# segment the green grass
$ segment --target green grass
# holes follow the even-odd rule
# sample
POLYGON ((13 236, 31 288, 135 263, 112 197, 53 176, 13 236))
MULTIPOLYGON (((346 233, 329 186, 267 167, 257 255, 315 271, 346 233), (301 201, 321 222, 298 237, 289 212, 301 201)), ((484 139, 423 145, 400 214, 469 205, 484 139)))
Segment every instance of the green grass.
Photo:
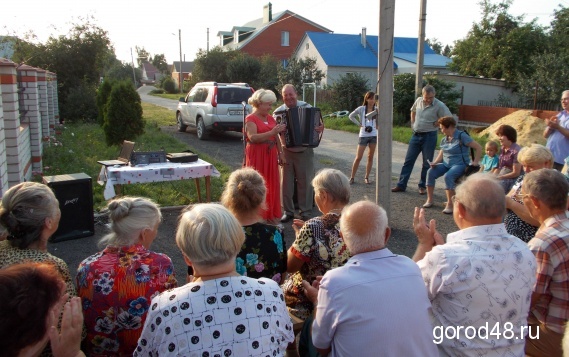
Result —
POLYGON ((178 101, 181 97, 185 97, 186 95, 187 94, 181 93, 176 93, 172 94, 164 93, 161 94, 157 93, 150 93, 150 95, 168 99, 172 99, 178 101))
MULTIPOLYGON (((93 178, 93 193, 95 210, 99 210, 107 204, 103 196, 104 186, 97 184, 97 178, 101 167, 96 160, 113 158, 117 156, 119 148, 107 146, 102 128, 97 124, 67 124, 57 129, 55 138, 57 145, 52 141, 50 145, 45 147, 43 156, 44 176, 78 173, 82 172, 93 178)), ((145 134, 135 139, 137 151, 155 151, 163 149, 167 152, 178 152, 189 149, 198 154, 200 158, 213 164, 221 172, 221 177, 211 177, 211 201, 218 201, 222 191, 224 183, 231 172, 229 167, 221 162, 182 143, 168 134, 161 132, 159 125, 170 125, 172 121, 172 112, 167 109, 149 104, 143 103, 144 117, 146 121, 145 134)), ((123 185, 123 195, 141 196, 153 199, 162 206, 169 206, 186 205, 198 202, 194 180, 177 181, 143 184, 123 185)), ((202 199, 205 199, 205 184, 202 179, 201 183, 202 199)), ((41 176, 35 176, 34 181, 41 182, 41 176)))

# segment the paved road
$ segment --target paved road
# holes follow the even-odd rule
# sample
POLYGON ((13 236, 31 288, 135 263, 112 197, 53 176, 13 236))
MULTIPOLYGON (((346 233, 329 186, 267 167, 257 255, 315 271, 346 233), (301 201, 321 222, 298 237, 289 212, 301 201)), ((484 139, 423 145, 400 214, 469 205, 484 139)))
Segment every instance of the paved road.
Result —
MULTIPOLYGON (((324 134, 319 147, 314 150, 318 160, 330 160, 334 161, 342 160, 351 163, 354 158, 358 136, 357 134, 327 129, 324 134)), ((154 96, 147 94, 155 87, 149 86, 143 86, 138 89, 142 101, 164 107, 175 112, 177 105, 177 101, 154 96)), ((398 177, 402 167, 407 149, 407 145, 394 141, 392 148, 392 175, 398 177)), ((241 134, 227 134, 226 139, 232 138, 240 140, 241 134)), ((416 165, 413 171, 413 176, 418 176, 420 172, 420 166, 416 165)), ((363 182, 363 172, 365 162, 361 162, 359 171, 362 177, 363 182)), ((375 176, 375 165, 372 171, 372 177, 375 176)), ((221 147, 217 151, 223 151, 227 148, 221 147)), ((192 129, 188 129, 188 132, 196 133, 192 129)), ((175 118, 173 114, 173 125, 175 124, 175 118)), ((349 175, 349 171, 345 172, 349 175)))
MULTIPOLYGON (((399 247, 398 253, 412 255, 416 242, 411 227, 413 207, 424 204, 425 197, 417 194, 416 186, 420 175, 420 167, 417 163, 414 168, 407 192, 403 193, 391 194, 391 225, 394 229, 394 238, 390 243, 399 247)), ((201 152, 205 152, 235 169, 240 168, 243 157, 241 133, 226 133, 212 136, 206 141, 198 140, 194 130, 190 129, 183 133, 178 132, 173 113, 171 126, 162 128, 164 132, 169 133, 189 146, 201 152)), ((315 165, 317 170, 326 167, 337 168, 349 176, 355 153, 358 134, 326 129, 319 147, 314 149, 315 153, 315 165)), ((363 184, 363 179, 365 167, 365 155, 356 176, 356 183, 352 187, 352 202, 364 199, 375 200, 376 193, 375 164, 370 177, 372 183, 368 185, 363 184)), ((438 218, 441 231, 446 233, 456 230, 451 217, 443 214, 444 190, 435 190, 436 194, 435 200, 440 203, 432 212, 434 218, 438 218)), ((392 149, 392 185, 397 181, 407 149, 407 145, 399 142, 393 142, 392 149)), ((177 104, 174 100, 159 98, 146 94, 153 88, 141 87, 139 92, 143 101, 159 105, 174 111, 177 104)), ((319 214, 316 208, 314 214, 319 214)))
MULTIPOLYGON (((190 129, 183 133, 177 131, 174 113, 177 101, 146 95, 151 88, 142 86, 139 92, 143 101, 162 106, 172 110, 172 125, 161 129, 195 150, 206 153, 235 169, 240 168, 243 157, 241 135, 237 133, 228 133, 220 135, 212 135, 208 141, 200 141, 190 129)), ((392 234, 388 246, 394 253, 411 256, 416 246, 416 239, 411 226, 414 207, 422 205, 426 196, 419 196, 415 188, 418 180, 419 170, 415 168, 407 192, 391 194, 391 222, 392 234)), ((349 175, 356 148, 357 135, 344 132, 326 129, 320 146, 315 149, 315 163, 316 169, 327 167, 335 168, 349 175)), ((79 262, 100 250, 96 243, 108 232, 103 222, 95 224, 95 236, 47 245, 49 250, 53 254, 63 259, 69 266, 74 277, 79 262)), ((179 208, 170 209, 163 208, 164 221, 160 227, 158 236, 150 249, 167 254, 172 258, 180 283, 183 283, 186 267, 182 256, 174 242, 175 233, 179 208)), ((451 217, 442 213, 445 192, 439 188, 435 190, 435 207, 428 211, 428 218, 436 218, 439 231, 444 234, 457 230, 451 217)), ((363 184, 364 164, 361 164, 351 192, 351 202, 367 199, 375 201, 375 167, 370 178, 373 184, 367 185, 363 184)), ((393 142, 393 185, 397 179, 408 146, 401 143, 393 142)), ((285 240, 289 247, 295 237, 290 225, 285 225, 285 240)), ((313 215, 319 215, 318 209, 314 209, 313 215)))

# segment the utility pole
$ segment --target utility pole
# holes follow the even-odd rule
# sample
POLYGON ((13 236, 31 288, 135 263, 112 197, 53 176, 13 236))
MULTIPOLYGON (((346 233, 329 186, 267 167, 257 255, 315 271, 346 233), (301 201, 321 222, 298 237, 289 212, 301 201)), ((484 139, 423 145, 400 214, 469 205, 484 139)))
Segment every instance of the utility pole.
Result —
POLYGON ((179 80, 179 92, 182 93, 183 89, 183 82, 182 63, 182 56, 181 37, 181 29, 179 29, 179 41, 180 59, 179 80))
POLYGON ((426 14, 427 0, 421 0, 419 23, 418 45, 417 52, 416 80, 415 91, 415 98, 421 96, 422 92, 423 71, 424 51, 425 34, 426 18, 426 14))
POLYGON ((135 69, 134 65, 133 56, 132 47, 130 48, 131 52, 131 60, 133 71, 133 78, 134 86, 136 89, 136 82, 135 69))
POLYGON ((209 28, 207 28, 207 42, 206 53, 209 53, 209 28))
POLYGON ((378 134, 378 141, 376 157, 377 162, 376 167, 376 203, 380 204, 386 211, 389 221, 391 216, 390 213, 392 158, 392 138, 393 116, 393 52, 394 20, 395 0, 380 0, 379 14, 378 61, 378 92, 379 96, 378 109, 378 127, 382 128, 378 134))

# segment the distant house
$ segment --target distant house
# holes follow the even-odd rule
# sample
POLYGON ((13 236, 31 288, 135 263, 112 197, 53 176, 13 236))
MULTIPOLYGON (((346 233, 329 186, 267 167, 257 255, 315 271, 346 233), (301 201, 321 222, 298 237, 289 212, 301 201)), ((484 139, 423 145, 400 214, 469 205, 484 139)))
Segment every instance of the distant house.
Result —
MULTIPOLYGON (((183 80, 190 80, 192 76, 192 72, 194 67, 194 62, 181 62, 181 68, 182 76, 183 80)), ((170 68, 171 75, 176 83, 178 87, 179 85, 180 67, 180 61, 174 61, 170 68)))
POLYGON ((272 4, 269 3, 263 7, 263 17, 249 22, 242 26, 235 26, 229 31, 219 31, 217 35, 220 39, 220 46, 225 49, 230 50, 238 50, 249 54, 256 57, 261 57, 267 53, 280 60, 286 65, 288 59, 292 56, 295 49, 307 31, 315 32, 330 33, 330 30, 311 21, 295 13, 288 10, 272 15, 272 4))
POLYGON ((141 82, 144 84, 152 84, 156 83, 156 81, 160 80, 163 75, 162 74, 159 70, 150 63, 149 62, 146 62, 142 63, 142 77, 141 82))
MULTIPOLYGON (((340 76, 349 73, 357 73, 368 79, 372 88, 377 81, 378 53, 378 36, 367 36, 365 27, 359 35, 312 32, 306 32, 295 51, 295 58, 316 58, 318 68, 327 76, 322 80, 322 84, 332 85, 340 76)), ((416 73, 417 38, 394 37, 393 62, 394 74, 411 73, 416 73)), ((425 72, 442 73, 449 73, 447 66, 452 59, 438 54, 425 42, 423 67, 425 72)))

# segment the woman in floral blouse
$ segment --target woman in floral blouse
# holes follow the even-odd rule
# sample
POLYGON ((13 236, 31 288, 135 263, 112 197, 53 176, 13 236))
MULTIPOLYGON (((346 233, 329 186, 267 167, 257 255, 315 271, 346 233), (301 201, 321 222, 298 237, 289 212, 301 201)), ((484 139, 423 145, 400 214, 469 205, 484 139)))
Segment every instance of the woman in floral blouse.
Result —
POLYGON ((265 200, 266 188, 264 179, 257 171, 251 168, 246 168, 235 171, 231 174, 221 198, 222 204, 236 217, 243 227, 245 235, 245 241, 236 259, 236 269, 239 274, 257 279, 263 277, 272 279, 279 284, 284 280, 284 274, 287 269, 287 259, 286 248, 282 229, 277 226, 261 223, 262 219, 261 214, 265 200))
POLYGON ((159 293, 177 286, 172 262, 168 256, 148 250, 157 235, 157 231, 162 217, 158 206, 146 198, 124 197, 111 201, 108 206, 111 223, 111 233, 102 238, 100 244, 107 247, 102 251, 89 257, 80 263, 77 276, 78 295, 82 298, 83 311, 87 333, 83 349, 88 356, 132 356, 143 327, 151 299, 159 293))
POLYGON ((340 234, 339 220, 342 209, 350 202, 350 186, 348 177, 340 171, 335 169, 324 169, 319 172, 312 181, 315 193, 315 201, 322 215, 311 219, 305 222, 295 219, 292 224, 296 232, 296 238, 288 253, 287 270, 291 275, 284 283, 282 287, 285 292, 285 298, 290 313, 301 319, 305 319, 312 313, 313 303, 305 297, 302 285, 302 279, 311 283, 318 276, 322 275, 329 270, 345 264, 349 257, 349 252, 340 234))

